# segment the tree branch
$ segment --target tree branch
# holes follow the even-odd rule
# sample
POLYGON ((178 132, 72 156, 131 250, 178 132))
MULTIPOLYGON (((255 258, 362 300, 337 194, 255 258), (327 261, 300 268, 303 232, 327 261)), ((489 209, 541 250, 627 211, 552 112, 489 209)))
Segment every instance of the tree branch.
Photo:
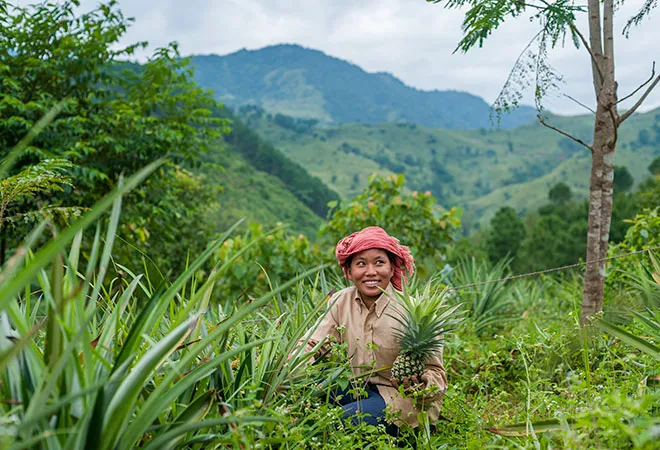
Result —
POLYGON ((646 85, 653 80, 653 79, 655 75, 655 60, 653 63, 651 76, 648 80, 639 86, 630 94, 617 101, 617 103, 620 103, 627 99, 632 97, 633 96, 646 85))
POLYGON ((653 82, 647 89, 637 102, 632 107, 619 117, 617 124, 619 125, 636 111, 650 93, 660 81, 660 75, 658 75, 653 82))
POLYGON ((591 151, 593 151, 592 147, 580 139, 575 137, 568 133, 545 122, 542 117, 541 114, 537 114, 537 117, 541 124, 548 128, 549 128, 559 133, 564 136, 569 138, 578 143, 584 146, 590 150, 591 151))
POLYGON ((596 112, 592 109, 571 96, 567 94, 563 94, 563 95, 589 111, 594 114, 596 114, 596 112))

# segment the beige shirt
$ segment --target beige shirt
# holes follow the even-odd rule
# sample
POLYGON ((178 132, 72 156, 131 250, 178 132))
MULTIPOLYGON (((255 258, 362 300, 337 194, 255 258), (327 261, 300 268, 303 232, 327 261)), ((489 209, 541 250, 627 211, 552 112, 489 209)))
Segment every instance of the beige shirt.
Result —
POLYGON ((391 383, 391 367, 395 359, 399 355, 400 347, 394 336, 393 329, 401 326, 391 315, 397 317, 396 305, 391 284, 369 310, 363 302, 357 289, 353 286, 339 291, 329 301, 329 310, 308 333, 307 351, 311 350, 315 345, 333 335, 337 342, 348 344, 348 354, 351 359, 353 373, 357 375, 366 371, 383 368, 369 377, 369 382, 376 385, 380 394, 395 414, 400 410, 402 420, 414 427, 418 425, 417 415, 422 409, 427 411, 432 424, 438 420, 441 404, 441 398, 447 388, 447 379, 442 360, 442 350, 426 362, 425 374, 430 384, 436 385, 440 390, 433 396, 417 399, 413 405, 413 398, 404 398, 391 383))

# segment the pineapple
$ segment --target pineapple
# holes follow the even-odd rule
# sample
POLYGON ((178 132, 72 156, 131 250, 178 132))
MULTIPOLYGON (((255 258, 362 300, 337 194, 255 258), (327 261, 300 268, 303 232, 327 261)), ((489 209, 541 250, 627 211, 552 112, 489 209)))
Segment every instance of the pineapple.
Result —
POLYGON ((396 298, 397 302, 396 315, 389 315, 401 325, 394 329, 394 334, 401 347, 400 355, 394 360, 391 371, 394 379, 399 383, 403 383, 403 378, 415 376, 419 379, 424 371, 427 359, 442 348, 442 336, 456 326, 460 321, 462 312, 456 312, 462 304, 451 306, 446 305, 446 295, 447 289, 433 291, 431 286, 434 281, 429 281, 421 295, 418 291, 414 297, 410 295, 405 284, 402 292, 396 292, 396 298))

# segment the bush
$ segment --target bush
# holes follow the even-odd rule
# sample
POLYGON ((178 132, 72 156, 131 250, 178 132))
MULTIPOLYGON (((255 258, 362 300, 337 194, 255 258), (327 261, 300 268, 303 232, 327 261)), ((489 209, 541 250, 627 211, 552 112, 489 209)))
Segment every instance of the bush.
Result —
POLYGON ((391 175, 387 177, 372 175, 369 179, 369 184, 367 190, 345 204, 331 203, 333 208, 329 221, 320 229, 319 238, 328 248, 333 248, 339 240, 345 236, 368 226, 380 226, 393 236, 399 239, 402 244, 409 246, 416 259, 418 267, 423 274, 430 274, 437 267, 444 265, 447 249, 458 236, 461 210, 457 208, 446 210, 437 209, 435 198, 429 191, 422 194, 415 191, 410 194, 403 193, 404 175, 391 175))

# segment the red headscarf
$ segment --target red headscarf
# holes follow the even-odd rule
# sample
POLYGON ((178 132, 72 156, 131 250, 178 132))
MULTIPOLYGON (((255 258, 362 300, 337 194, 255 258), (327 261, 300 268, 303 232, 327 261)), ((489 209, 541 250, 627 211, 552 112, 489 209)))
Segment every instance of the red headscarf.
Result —
POLYGON ((377 248, 385 250, 395 255, 394 274, 390 281, 395 289, 400 290, 402 289, 401 281, 403 277, 407 282, 407 277, 415 272, 414 259, 410 252, 408 247, 399 244, 399 240, 389 235, 382 228, 375 226, 369 226, 340 240, 337 245, 335 251, 336 257, 346 276, 347 272, 344 266, 350 256, 357 253, 368 249, 377 248))

